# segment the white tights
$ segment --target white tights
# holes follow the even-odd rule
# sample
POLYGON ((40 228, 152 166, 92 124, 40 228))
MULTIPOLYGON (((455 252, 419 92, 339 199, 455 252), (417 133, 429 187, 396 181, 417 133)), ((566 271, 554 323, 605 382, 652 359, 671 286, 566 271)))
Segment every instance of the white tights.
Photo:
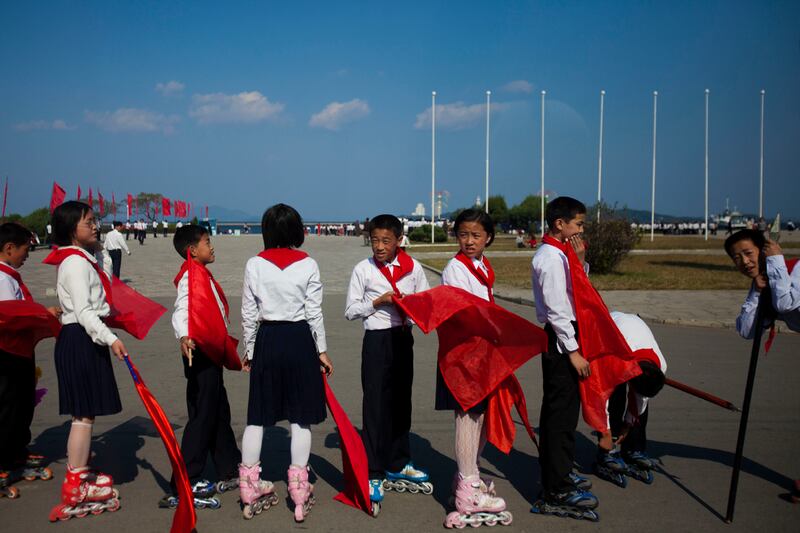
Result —
POLYGON ((472 414, 461 411, 455 411, 455 456, 459 472, 465 477, 471 476, 479 474, 479 459, 486 442, 483 426, 484 415, 480 415, 472 414))
MULTIPOLYGON (((310 457, 311 445, 311 434, 310 427, 293 423, 290 424, 291 432, 291 442, 290 446, 291 454, 291 463, 298 466, 306 466, 310 457)), ((246 465, 254 465, 260 460, 264 426, 248 425, 245 429, 242 441, 242 463, 246 465)))

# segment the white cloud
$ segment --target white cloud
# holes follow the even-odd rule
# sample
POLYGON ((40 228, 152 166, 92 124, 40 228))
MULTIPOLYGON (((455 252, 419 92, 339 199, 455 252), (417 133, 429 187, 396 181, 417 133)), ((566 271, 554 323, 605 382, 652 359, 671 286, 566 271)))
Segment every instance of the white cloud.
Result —
POLYGON ((284 108, 284 103, 270 102, 264 95, 257 91, 234 94, 215 93, 194 95, 192 105, 189 111, 189 115, 200 123, 206 124, 213 123, 253 123, 277 118, 284 108))
POLYGON ((169 96, 178 95, 182 93, 186 85, 176 80, 172 80, 165 83, 160 82, 155 85, 155 90, 164 96, 169 96))
POLYGON ((37 120, 20 123, 14 125, 14 128, 20 131, 45 130, 74 130, 76 126, 71 126, 61 119, 56 119, 52 121, 37 120))
MULTIPOLYGON (((455 130, 468 128, 484 120, 486 115, 486 103, 467 105, 462 102, 456 102, 448 104, 438 104, 436 107, 436 126, 442 128, 455 130)), ((431 127, 431 106, 417 115, 414 127, 417 129, 426 129, 431 127)), ((491 103, 491 112, 505 111, 510 105, 503 103, 491 103)))
POLYGON ((508 83, 502 87, 503 91, 514 93, 522 93, 529 94, 533 92, 534 88, 533 84, 526 80, 515 80, 508 83))
POLYGON ((181 119, 176 115, 165 115, 144 109, 128 108, 120 108, 114 111, 85 111, 85 121, 95 125, 104 130, 112 132, 161 132, 167 134, 173 133, 175 124, 181 119))
POLYGON ((309 124, 312 127, 318 127, 333 130, 338 130, 343 124, 354 121, 367 116, 370 112, 370 107, 366 101, 357 98, 344 103, 336 102, 332 102, 325 106, 325 108, 311 117, 309 124))

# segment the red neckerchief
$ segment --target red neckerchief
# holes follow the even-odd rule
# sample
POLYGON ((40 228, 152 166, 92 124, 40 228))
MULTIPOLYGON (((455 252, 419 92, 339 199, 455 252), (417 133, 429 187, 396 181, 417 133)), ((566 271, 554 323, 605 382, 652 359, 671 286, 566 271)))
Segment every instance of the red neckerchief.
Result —
POLYGON ((29 290, 25 284, 24 284, 18 271, 2 262, 0 262, 0 272, 2 272, 13 278, 18 284, 22 293, 24 299, 29 301, 33 301, 33 298, 29 290))
POLYGON ((308 257, 307 253, 291 248, 270 248, 259 253, 258 256, 272 263, 281 270, 285 270, 289 266, 308 257))
POLYGON ((390 272, 389 263, 381 264, 379 261, 374 259, 375 264, 383 275, 389 282, 393 290, 397 296, 403 295, 396 284, 402 278, 413 271, 414 263, 410 255, 398 248, 396 256, 399 265, 394 265, 390 272))
POLYGON ((548 234, 546 234, 542 239, 542 243, 551 245, 562 251, 566 256, 567 252, 567 243, 562 243, 548 234))
MULTIPOLYGON (((776 335, 775 323, 773 322, 769 332, 767 340, 764 345, 765 349, 765 356, 769 351, 776 335)), ((798 258, 788 260, 784 259, 789 274, 790 276, 798 262, 798 258)))
POLYGON ((187 260, 182 264, 181 268, 173 281, 176 288, 184 274, 188 271, 189 265, 188 261, 194 261, 195 265, 200 268, 203 273, 208 276, 215 289, 217 294, 223 305, 225 312, 225 319, 227 320, 229 316, 229 306, 224 292, 219 284, 215 279, 210 271, 206 266, 194 260, 187 253, 187 260))
POLYGON ((55 248, 43 261, 43 263, 58 266, 67 258, 71 256, 78 256, 89 262, 99 276, 104 292, 107 303, 112 306, 112 298, 111 281, 108 275, 102 269, 97 262, 92 261, 82 252, 73 248, 63 249, 65 248, 55 248))
POLYGON ((494 302, 494 298, 492 289, 495 281, 495 273, 487 257, 483 256, 483 262, 488 272, 488 277, 482 270, 475 267, 473 260, 460 251, 456 254, 455 259, 459 260, 468 269, 470 273, 478 279, 480 283, 484 285, 487 289, 490 302, 494 302))

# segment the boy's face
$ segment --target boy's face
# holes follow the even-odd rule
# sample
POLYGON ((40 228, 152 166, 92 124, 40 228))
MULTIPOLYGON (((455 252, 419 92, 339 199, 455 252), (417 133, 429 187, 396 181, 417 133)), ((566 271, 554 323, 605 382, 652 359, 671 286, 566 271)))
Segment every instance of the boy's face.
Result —
POLYGON ((586 215, 582 213, 577 215, 568 221, 564 219, 557 219, 555 223, 555 228, 560 234, 563 241, 565 241, 574 235, 581 235, 584 231, 586 215))
POLYGON ((739 272, 752 279, 756 278, 759 274, 761 270, 760 265, 760 251, 752 241, 748 239, 744 239, 735 243, 731 248, 731 256, 734 263, 739 272))
POLYGON ((20 246, 10 243, 6 243, 3 248, 1 258, 11 266, 17 269, 21 268, 29 256, 30 243, 26 243, 20 246))
POLYGON ((399 241, 393 231, 388 229, 373 229, 370 235, 370 242, 375 259, 382 262, 387 262, 392 261, 395 257, 399 241))
POLYGON ((209 234, 204 234, 195 246, 190 246, 190 252, 193 258, 203 265, 215 262, 215 254, 213 246, 211 244, 209 234))

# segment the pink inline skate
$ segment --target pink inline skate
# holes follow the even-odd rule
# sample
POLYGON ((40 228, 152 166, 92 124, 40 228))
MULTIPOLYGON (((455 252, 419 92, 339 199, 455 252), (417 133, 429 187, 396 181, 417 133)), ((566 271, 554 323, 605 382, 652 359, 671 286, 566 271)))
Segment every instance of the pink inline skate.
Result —
POLYGON ((97 472, 91 471, 88 466, 77 468, 68 467, 61 491, 61 497, 62 503, 53 508, 49 517, 51 522, 67 520, 73 517, 83 518, 90 513, 97 515, 105 511, 114 512, 120 508, 119 493, 112 485, 113 481, 110 476, 97 472))
POLYGON ((313 494, 313 486, 308 480, 309 474, 309 470, 307 466, 290 465, 287 473, 289 494, 292 500, 295 505, 294 516, 296 522, 303 522, 311 507, 315 502, 313 494))
POLYGON ((255 464, 250 466, 242 464, 239 465, 239 479, 240 501, 243 513, 243 517, 248 520, 277 503, 278 499, 271 482, 260 479, 260 471, 261 473, 260 461, 255 464))
POLYGON ((475 475, 464 478, 459 475, 459 480, 455 492, 455 503, 456 511, 449 513, 446 518, 444 525, 447 528, 455 528, 460 529, 467 526, 478 527, 482 525, 493 526, 499 523, 503 525, 510 525, 513 519, 511 513, 506 510, 506 505, 504 500, 489 493, 489 489, 479 476, 475 475))

